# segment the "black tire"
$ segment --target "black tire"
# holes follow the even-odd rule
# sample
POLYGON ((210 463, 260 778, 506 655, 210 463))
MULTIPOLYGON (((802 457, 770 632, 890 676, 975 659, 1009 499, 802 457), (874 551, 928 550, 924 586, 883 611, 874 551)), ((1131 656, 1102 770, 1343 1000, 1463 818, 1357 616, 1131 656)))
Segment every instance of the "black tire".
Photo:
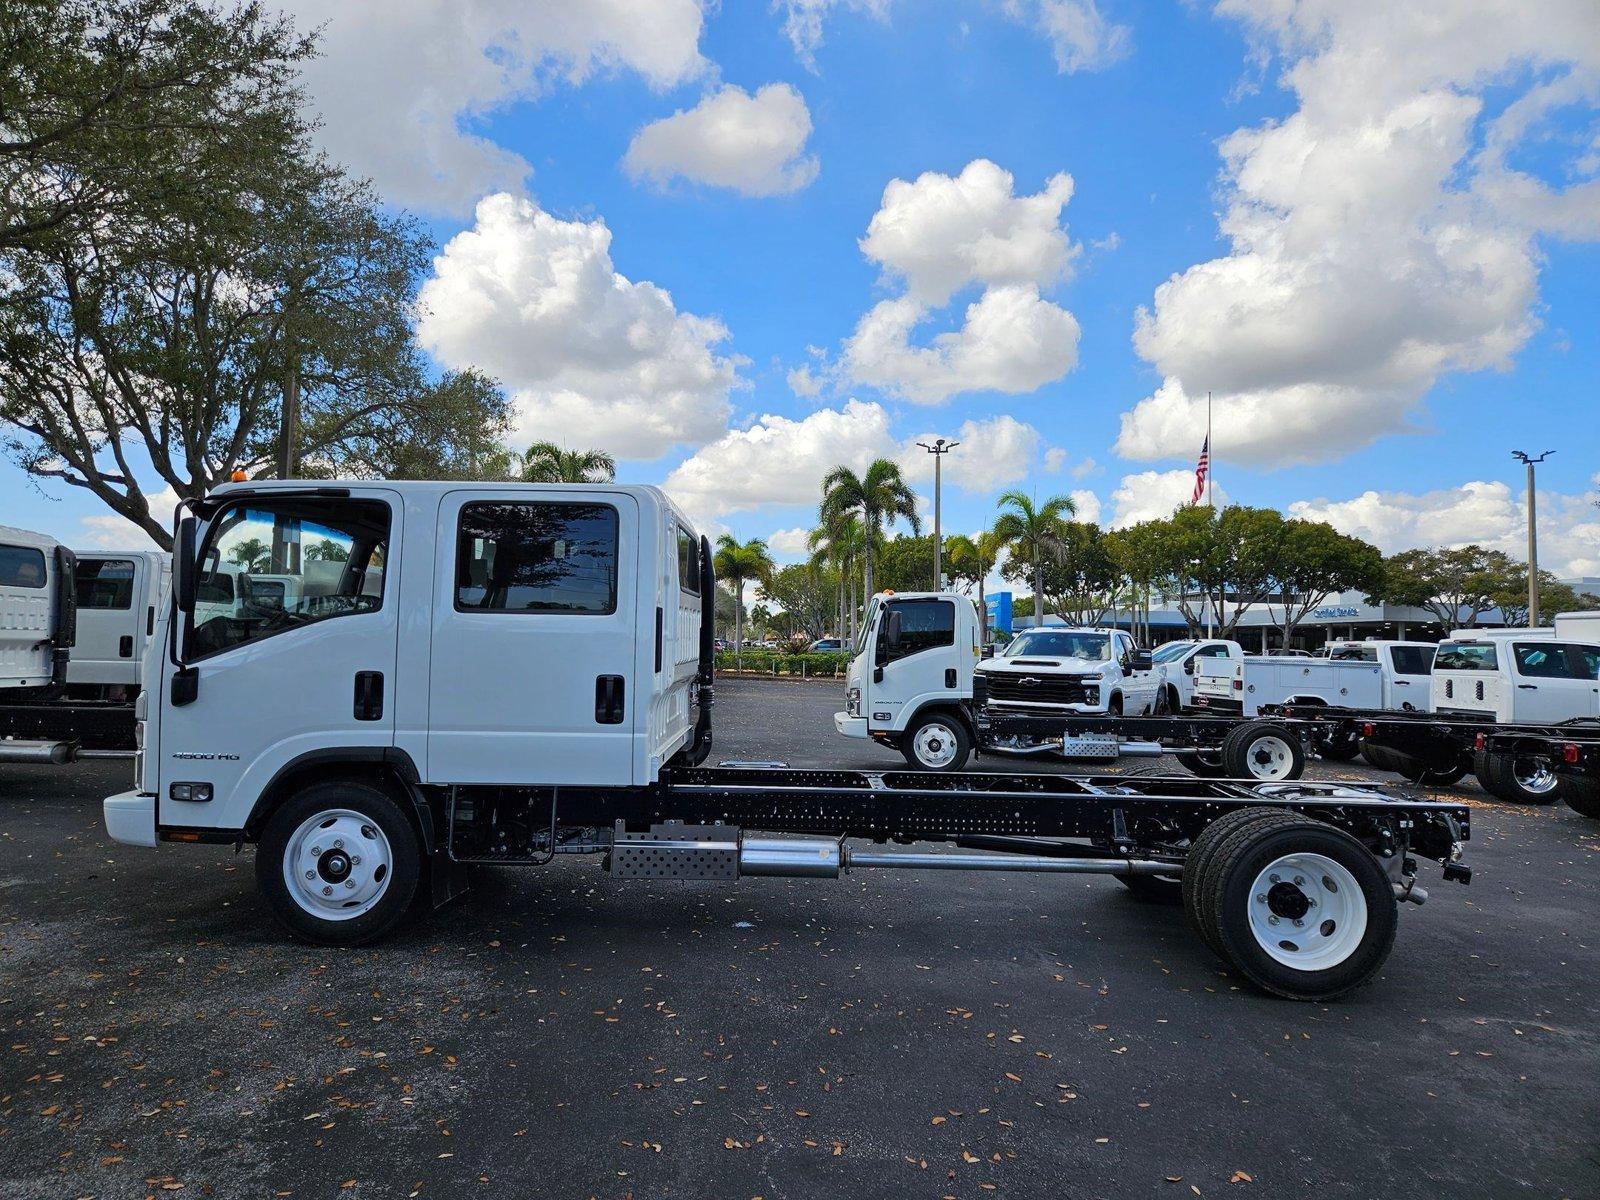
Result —
POLYGON ((1568 775, 1560 776, 1558 790, 1561 800, 1570 808, 1584 817, 1600 821, 1600 781, 1568 775))
POLYGON ((1170 716, 1176 712, 1176 705, 1173 698, 1173 689, 1168 685, 1162 685, 1157 692, 1152 711, 1152 715, 1159 716, 1170 716))
POLYGON ((1251 722, 1232 729, 1224 739, 1221 750, 1221 760, 1227 777, 1262 782, 1275 782, 1300 778, 1305 769, 1305 753, 1299 737, 1286 727, 1269 722, 1251 722))
POLYGON ((1379 746, 1363 741, 1362 755, 1371 766, 1378 770, 1397 774, 1401 773, 1404 757, 1399 752, 1387 747, 1379 746))
POLYGON ((1335 762, 1350 762, 1361 752, 1361 741, 1358 737, 1351 735, 1344 736, 1335 735, 1318 740, 1316 747, 1318 756, 1325 760, 1335 762))
POLYGON ((1183 896, 1183 884, 1181 878, 1144 874, 1129 874, 1116 876, 1133 896, 1144 902, 1170 905, 1181 903, 1183 896))
MULTIPOLYGON (((1289 999, 1317 1001, 1332 1000, 1370 981, 1390 954, 1398 922, 1398 907, 1389 877, 1373 854, 1344 830, 1292 813, 1236 828, 1216 850, 1207 868, 1200 905, 1203 919, 1225 961, 1261 989, 1289 999), (1270 906, 1269 918, 1279 914, 1278 888, 1297 903, 1282 916, 1283 936, 1274 948, 1289 954, 1315 954, 1323 938, 1333 939, 1343 931, 1330 920, 1315 922, 1316 914, 1337 911, 1337 904, 1355 904, 1366 920, 1349 949, 1325 967, 1302 969, 1273 956, 1258 936, 1251 917, 1256 905, 1270 906), (1286 880, 1273 885, 1270 893, 1255 891, 1259 877, 1279 860, 1291 856, 1329 861, 1341 868, 1345 880, 1355 882, 1357 893, 1337 886, 1331 876, 1341 874, 1330 867, 1320 882, 1296 878, 1307 890, 1286 880), (1301 908, 1308 893, 1324 897, 1319 909, 1301 908), (1288 922, 1305 920, 1299 932, 1288 922)), ((1347 930, 1359 928, 1347 921, 1347 930)))
POLYGON ((1558 798, 1558 777, 1545 765, 1541 771, 1534 756, 1528 756, 1480 751, 1474 755, 1474 769, 1479 783, 1491 794, 1508 803, 1542 806, 1553 804, 1558 798))
POLYGON ((944 709, 916 716, 901 738, 900 749, 911 769, 922 771, 959 771, 966 763, 972 751, 972 739, 963 720, 944 709), (934 746, 939 749, 936 757, 932 756, 934 746))
POLYGON ((1222 778, 1226 774, 1219 753, 1193 750, 1176 751, 1175 756, 1179 763, 1193 775, 1203 778, 1222 778))
MULTIPOLYGON (((274 916, 292 933, 313 943, 351 947, 373 941, 389 931, 406 913, 416 895, 421 874, 421 847, 412 821, 388 791, 367 781, 346 779, 313 783, 288 799, 269 818, 256 849, 256 882, 274 916), (285 855, 292 853, 291 842, 304 824, 320 814, 338 810, 358 815, 364 836, 375 846, 386 845, 387 852, 372 905, 355 917, 341 919, 319 916, 292 895, 285 874, 285 855)), ((335 862, 320 886, 339 887, 342 879, 370 879, 371 865, 347 866, 342 877, 335 862)), ((324 851, 315 869, 321 873, 334 850, 324 851)))
POLYGON ((1217 850, 1233 832, 1255 821, 1284 815, 1288 810, 1266 807, 1246 807, 1230 811, 1208 825, 1195 839, 1185 860, 1182 882, 1182 900, 1189 924, 1204 943, 1220 956, 1221 952, 1203 916, 1201 900, 1206 891, 1205 879, 1217 850))
POLYGON ((1410 782, 1423 786, 1446 787, 1452 785, 1461 779, 1467 772, 1467 764, 1459 762, 1447 768, 1430 767, 1422 761, 1410 755, 1396 754, 1399 765, 1398 772, 1410 782))

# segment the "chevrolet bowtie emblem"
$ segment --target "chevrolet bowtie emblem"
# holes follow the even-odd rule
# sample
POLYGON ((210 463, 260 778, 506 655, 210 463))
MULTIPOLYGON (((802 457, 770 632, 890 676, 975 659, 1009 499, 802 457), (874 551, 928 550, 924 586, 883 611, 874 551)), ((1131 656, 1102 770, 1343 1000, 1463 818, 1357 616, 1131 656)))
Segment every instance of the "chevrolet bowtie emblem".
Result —
POLYGON ((1033 677, 1023 677, 1018 681, 1020 686, 1030 687, 1037 686, 1042 682, 1039 678, 1033 677))

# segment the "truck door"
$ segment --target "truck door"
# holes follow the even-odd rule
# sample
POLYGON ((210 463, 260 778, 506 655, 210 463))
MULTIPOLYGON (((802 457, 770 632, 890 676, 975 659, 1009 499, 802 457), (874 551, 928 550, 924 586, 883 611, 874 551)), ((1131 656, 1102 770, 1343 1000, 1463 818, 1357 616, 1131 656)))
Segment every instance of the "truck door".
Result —
POLYGON ((1551 724, 1575 717, 1597 715, 1597 687, 1594 654, 1585 655, 1582 645, 1553 642, 1515 642, 1513 646, 1515 694, 1513 716, 1517 723, 1551 724))
POLYGON ((258 795, 283 766, 305 754, 390 747, 394 738, 394 694, 398 615, 397 578, 385 577, 401 546, 402 505, 396 493, 374 490, 363 493, 264 491, 227 503, 204 525, 195 562, 197 597, 218 579, 274 567, 304 582, 291 605, 255 604, 245 590, 236 606, 195 606, 195 612, 183 615, 180 643, 184 665, 193 669, 194 699, 174 704, 173 664, 163 654, 162 685, 167 689, 159 730, 158 826, 242 828, 258 795))
POLYGON ((68 668, 68 681, 73 684, 110 685, 131 685, 138 680, 138 631, 143 618, 138 595, 139 562, 132 558, 81 556, 74 571, 78 612, 77 635, 68 668))
MULTIPOLYGON (((891 599, 880 606, 875 643, 871 648, 871 683, 863 688, 863 711, 871 729, 904 729, 906 721, 925 698, 955 698, 960 687, 961 671, 955 643, 955 606, 952 601, 928 598, 891 599), (889 636, 892 622, 898 624, 899 636, 897 644, 889 636)), ((963 646, 962 651, 970 657, 971 650, 963 646)))
POLYGON ((475 488, 448 492, 441 501, 437 528, 428 713, 428 780, 439 783, 620 786, 635 783, 634 742, 651 678, 638 675, 640 516, 637 501, 630 494, 585 490, 540 492, 475 488))
POLYGON ((1385 707, 1398 710, 1411 709, 1426 711, 1430 708, 1431 671, 1435 648, 1427 646, 1388 646, 1387 680, 1389 691, 1385 707))
POLYGON ((0 543, 0 687, 40 686, 50 682, 52 670, 51 640, 55 607, 53 587, 72 587, 71 581, 56 577, 55 563, 45 547, 33 544, 0 543))

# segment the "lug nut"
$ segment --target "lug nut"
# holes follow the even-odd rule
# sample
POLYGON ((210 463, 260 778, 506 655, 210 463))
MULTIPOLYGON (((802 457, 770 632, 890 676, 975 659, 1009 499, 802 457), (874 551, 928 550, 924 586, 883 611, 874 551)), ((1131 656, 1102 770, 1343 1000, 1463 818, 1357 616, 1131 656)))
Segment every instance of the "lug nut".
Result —
POLYGON ((356 886, 356 882, 352 879, 347 879, 344 886, 348 889, 352 889, 356 886))
POLYGON ((316 874, 314 870, 309 870, 305 872, 305 877, 309 880, 314 879, 316 874))
POLYGON ((1275 915, 1268 918, 1269 924, 1276 926, 1279 922, 1279 918, 1275 915))
POLYGON ((344 845, 344 842, 342 838, 336 838, 334 844, 336 848, 342 849, 344 845))
POLYGON ((1257 903, 1266 903, 1267 899, 1266 894, 1257 894, 1255 898, 1257 903))
POLYGON ((314 846, 311 849, 311 854, 314 856, 321 856, 321 851, 320 847, 314 846))
POLYGON ((1294 877, 1294 884, 1301 887, 1304 883, 1304 877, 1298 875, 1294 877))
POLYGON ((351 862, 353 866, 359 866, 362 861, 360 857, 356 856, 357 857, 352 857, 351 862))
POLYGON ((1303 919, 1298 919, 1298 918, 1294 920, 1294 925, 1298 928, 1303 927, 1304 923, 1303 919))
POLYGON ((322 890, 324 896, 331 896, 333 891, 332 886, 325 886, 322 890))
POLYGON ((1271 874, 1269 877, 1270 882, 1275 884, 1281 881, 1279 875, 1275 874, 1271 874))

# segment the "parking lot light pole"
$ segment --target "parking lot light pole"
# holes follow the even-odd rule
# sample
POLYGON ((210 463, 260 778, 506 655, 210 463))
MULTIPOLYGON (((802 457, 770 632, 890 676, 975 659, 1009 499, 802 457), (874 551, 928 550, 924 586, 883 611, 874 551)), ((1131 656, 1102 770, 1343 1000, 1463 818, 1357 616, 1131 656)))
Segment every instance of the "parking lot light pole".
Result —
POLYGON ((1539 625, 1539 592, 1537 554, 1535 474, 1535 465, 1544 461, 1556 451, 1548 450, 1535 457, 1515 449, 1512 456, 1525 465, 1527 481, 1527 549, 1528 571, 1528 603, 1527 626, 1531 629, 1539 625))
POLYGON ((938 437, 933 444, 916 443, 922 448, 934 456, 935 465, 934 514, 934 544, 935 568, 934 591, 941 591, 943 586, 942 563, 941 498, 941 473, 942 457, 956 447, 960 443, 950 442, 938 437))

